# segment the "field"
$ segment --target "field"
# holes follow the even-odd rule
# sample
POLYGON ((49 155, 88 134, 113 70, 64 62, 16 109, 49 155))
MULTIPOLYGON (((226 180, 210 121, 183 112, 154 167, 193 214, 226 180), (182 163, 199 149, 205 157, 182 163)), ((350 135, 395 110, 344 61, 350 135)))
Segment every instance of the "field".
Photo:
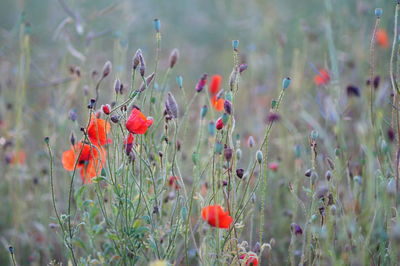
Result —
POLYGON ((109 0, 0 0, 0 265, 294 265, 400 265, 400 87, 400 40, 398 26, 399 1, 379 0, 171 0, 167 1, 109 0))

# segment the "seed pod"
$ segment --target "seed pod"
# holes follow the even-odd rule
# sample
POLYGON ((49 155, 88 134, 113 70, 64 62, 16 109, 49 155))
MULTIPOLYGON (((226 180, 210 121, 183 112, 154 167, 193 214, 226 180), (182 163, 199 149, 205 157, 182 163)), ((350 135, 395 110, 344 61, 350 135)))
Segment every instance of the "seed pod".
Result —
POLYGON ((165 106, 168 113, 168 114, 174 118, 178 118, 178 105, 174 97, 171 92, 168 92, 166 101, 165 102, 165 106))
POLYGON ((135 54, 132 61, 132 67, 134 71, 135 71, 140 63, 140 57, 142 53, 141 49, 138 49, 135 54))
POLYGON ((170 56, 169 60, 170 68, 172 69, 174 67, 177 62, 179 58, 179 50, 175 48, 171 53, 170 56))
POLYGON ((110 61, 108 61, 104 64, 103 69, 103 78, 107 77, 110 73, 112 68, 112 65, 110 61))
POLYGON ((145 78, 146 84, 146 86, 144 82, 142 82, 141 86, 138 91, 141 92, 142 92, 147 88, 148 88, 152 81, 155 75, 154 71, 152 74, 145 78))

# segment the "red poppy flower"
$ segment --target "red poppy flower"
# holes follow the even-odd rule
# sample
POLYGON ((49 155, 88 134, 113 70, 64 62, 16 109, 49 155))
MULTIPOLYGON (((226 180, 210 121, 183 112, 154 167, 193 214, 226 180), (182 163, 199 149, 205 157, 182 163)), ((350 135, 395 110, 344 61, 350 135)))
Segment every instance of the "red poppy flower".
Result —
POLYGON ((387 33, 386 30, 382 29, 377 29, 375 36, 376 43, 381 47, 384 48, 388 48, 390 44, 389 43, 389 38, 387 33))
POLYGON ((105 155, 104 150, 100 147, 93 147, 87 144, 80 142, 72 146, 70 150, 65 151, 62 155, 62 163, 64 168, 68 171, 73 171, 76 163, 78 170, 80 167, 80 172, 83 183, 90 183, 92 178, 98 175, 101 171, 105 161, 105 155))
POLYGON ((92 144, 98 146, 102 146, 108 143, 111 143, 111 139, 107 139, 107 134, 109 133, 110 129, 110 124, 106 121, 102 119, 98 118, 94 115, 92 115, 90 119, 89 125, 87 130, 88 136, 92 144))
POLYGON ((220 89, 222 81, 222 77, 219 75, 215 75, 213 76, 212 76, 210 84, 209 89, 211 95, 214 95, 218 93, 220 89))
POLYGON ((224 101, 225 103, 224 99, 220 98, 217 98, 217 95, 214 95, 213 97, 212 95, 211 102, 212 105, 216 111, 223 111, 224 109, 224 101))
POLYGON ((314 76, 314 83, 318 86, 325 85, 330 81, 330 77, 329 72, 325 69, 320 69, 318 74, 314 76))
POLYGON ((268 168, 271 170, 275 172, 278 170, 279 164, 276 162, 272 162, 268 164, 268 168))
POLYGON ((218 118, 218 120, 216 122, 216 128, 217 130, 221 130, 224 126, 224 124, 222 118, 218 118))
POLYGON ((219 228, 228 229, 232 223, 234 219, 230 216, 228 211, 226 212, 225 213, 220 205, 211 205, 203 208, 201 213, 203 220, 207 221, 209 225, 219 228))
POLYGON ((129 132, 135 134, 145 134, 148 128, 152 125, 154 119, 150 119, 145 116, 139 109, 135 108, 134 108, 131 113, 126 123, 126 127, 129 132))
POLYGON ((21 150, 12 154, 11 159, 11 164, 16 165, 18 164, 21 165, 25 164, 26 160, 26 155, 25 151, 21 150))
POLYGON ((171 187, 175 187, 173 188, 177 190, 180 189, 180 187, 178 183, 178 177, 174 176, 170 176, 168 181, 168 185, 171 187))
POLYGON ((124 143, 126 154, 129 155, 132 150, 134 138, 134 135, 131 133, 130 132, 128 136, 124 141, 124 143))
POLYGON ((242 260, 245 260, 245 265, 248 266, 258 266, 258 258, 256 254, 252 252, 248 252, 250 253, 240 255, 240 257, 238 257, 242 260))

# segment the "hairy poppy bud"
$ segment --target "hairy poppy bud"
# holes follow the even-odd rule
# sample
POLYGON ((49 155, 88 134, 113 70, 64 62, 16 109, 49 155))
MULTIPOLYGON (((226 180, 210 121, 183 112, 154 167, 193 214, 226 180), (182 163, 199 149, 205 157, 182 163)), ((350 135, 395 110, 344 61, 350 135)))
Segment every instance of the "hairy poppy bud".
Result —
POLYGON ((139 87, 139 92, 143 92, 146 88, 148 88, 152 81, 155 75, 154 71, 152 74, 145 78, 146 83, 142 82, 140 89, 139 87))
POLYGON ((178 76, 176 77, 176 81, 177 83, 179 88, 182 89, 183 87, 183 77, 182 76, 178 76))
POLYGON ((72 108, 69 112, 68 116, 71 121, 76 121, 78 116, 77 112, 73 109, 72 108))
POLYGON ((179 58, 179 50, 175 48, 171 53, 170 56, 169 60, 170 68, 172 69, 174 67, 177 62, 179 58))
POLYGON ((114 83, 114 89, 116 94, 119 94, 120 92, 121 87, 121 83, 119 79, 116 79, 114 83))
POLYGON ((216 128, 217 130, 221 130, 224 126, 223 120, 220 116, 216 122, 216 128))
POLYGON ((167 98, 165 102, 165 106, 168 114, 174 118, 177 118, 178 116, 178 105, 174 97, 171 92, 168 92, 167 98))
POLYGON ((229 100, 225 100, 224 103, 224 109, 227 114, 231 115, 232 111, 232 104, 229 100))
POLYGON ((215 153, 219 154, 223 154, 222 153, 223 146, 222 143, 218 141, 218 142, 215 143, 215 153))
POLYGON ((239 41, 240 40, 233 40, 232 43, 232 47, 234 51, 238 51, 239 41))
POLYGON ((109 115, 110 113, 110 108, 111 108, 109 104, 105 104, 107 105, 102 105, 102 110, 104 114, 109 115))
POLYGON ((208 76, 207 74, 203 74, 202 76, 196 85, 195 89, 196 89, 197 92, 201 92, 205 86, 207 82, 207 78, 208 76))
POLYGON ((302 235, 303 233, 302 229, 298 224, 294 223, 292 223, 291 226, 291 230, 293 234, 297 236, 298 235, 302 235))
POLYGON ((118 123, 119 121, 119 116, 117 115, 112 115, 110 119, 113 123, 118 123))
POLYGON ((263 155, 262 151, 258 150, 256 154, 256 158, 259 164, 261 164, 263 160, 263 155))
POLYGON ((103 71, 103 78, 107 77, 110 73, 112 68, 112 65, 110 61, 108 61, 104 64, 103 71))
POLYGON ((160 30, 161 24, 159 19, 154 19, 153 24, 154 24, 154 28, 157 33, 161 31, 160 30))
POLYGON ((146 68, 146 64, 142 53, 140 53, 139 56, 140 66, 139 68, 140 74, 143 78, 144 77, 146 68))
POLYGON ((233 153, 233 149, 228 147, 227 146, 224 150, 224 155, 227 162, 228 160, 228 162, 232 159, 233 153))
POLYGON ((318 131, 314 130, 313 129, 310 135, 311 139, 315 141, 317 139, 318 139, 319 136, 318 131))
POLYGON ((247 71, 248 65, 246 64, 240 64, 239 67, 239 73, 241 73, 245 71, 246 69, 247 71))
POLYGON ((290 86, 291 80, 289 77, 287 77, 283 79, 282 83, 282 87, 284 90, 288 88, 290 86))
POLYGON ((241 149, 238 148, 236 151, 236 154, 237 160, 240 160, 242 156, 242 152, 241 149))
POLYGON ((136 69, 140 63, 140 56, 142 53, 141 49, 138 49, 135 54, 133 58, 132 63, 133 70, 137 70, 136 69))
POLYGON ((207 105, 204 105, 201 109, 200 113, 201 119, 204 119, 208 111, 208 109, 207 105))
POLYGON ((254 136, 249 136, 248 141, 248 145, 251 149, 255 144, 255 141, 253 137, 254 136))

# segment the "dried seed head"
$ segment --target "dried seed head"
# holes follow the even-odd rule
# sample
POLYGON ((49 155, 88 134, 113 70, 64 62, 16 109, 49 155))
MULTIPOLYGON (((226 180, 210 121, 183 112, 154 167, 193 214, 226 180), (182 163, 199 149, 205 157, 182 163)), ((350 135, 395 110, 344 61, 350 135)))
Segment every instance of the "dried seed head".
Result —
POLYGON ((166 102, 165 100, 165 105, 167 113, 174 118, 178 118, 178 105, 174 97, 171 92, 168 92, 166 102))
POLYGON ((174 67, 177 62, 179 58, 179 50, 175 48, 171 53, 170 56, 169 60, 170 68, 172 69, 174 67))
POLYGON ((110 61, 108 61, 104 64, 103 69, 103 78, 107 77, 110 73, 112 68, 112 65, 110 61))

